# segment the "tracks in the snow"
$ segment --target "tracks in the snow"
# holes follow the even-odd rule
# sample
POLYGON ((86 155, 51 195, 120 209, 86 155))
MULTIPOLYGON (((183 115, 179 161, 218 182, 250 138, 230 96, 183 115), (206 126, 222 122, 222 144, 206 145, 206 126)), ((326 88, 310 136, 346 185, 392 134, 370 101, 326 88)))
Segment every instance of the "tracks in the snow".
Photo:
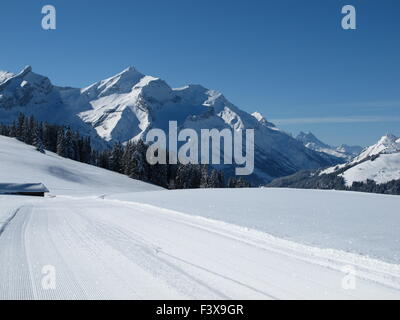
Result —
POLYGON ((25 239, 25 232, 27 224, 27 217, 30 213, 31 207, 23 206, 14 213, 3 227, 0 239, 0 299, 32 299, 34 296, 29 261, 26 250, 25 239))
POLYGON ((16 216, 21 209, 23 207, 20 207, 17 209, 12 213, 11 214, 9 218, 5 220, 5 222, 1 225, 0 226, 0 236, 2 235, 6 228, 10 223, 16 216))
POLYGON ((344 291, 341 287, 342 273, 333 264, 322 256, 310 257, 309 253, 275 241, 262 234, 246 231, 239 227, 168 211, 160 208, 138 204, 96 199, 48 199, 24 205, 10 212, 0 230, 0 299, 230 299, 357 298, 391 298, 400 296, 398 291, 364 279, 358 279, 358 291, 344 291), (43 277, 43 266, 54 266, 57 273, 57 283, 55 290, 45 290, 41 285, 43 277))

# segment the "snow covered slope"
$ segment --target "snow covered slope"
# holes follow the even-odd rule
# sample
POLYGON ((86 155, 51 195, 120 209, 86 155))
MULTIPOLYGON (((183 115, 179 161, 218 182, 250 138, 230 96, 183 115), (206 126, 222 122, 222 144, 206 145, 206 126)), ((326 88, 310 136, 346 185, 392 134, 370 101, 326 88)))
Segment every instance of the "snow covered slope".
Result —
POLYGON ((400 153, 396 153, 392 154, 384 154, 380 155, 377 159, 373 160, 369 160, 352 167, 339 175, 345 178, 346 185, 351 186, 355 182, 364 182, 368 180, 373 180, 378 184, 382 184, 394 180, 400 180, 400 153))
POLYGON ((388 134, 384 136, 377 142, 377 143, 367 148, 358 156, 352 161, 352 163, 356 163, 364 160, 370 157, 372 157, 381 154, 390 154, 399 153, 400 151, 400 138, 397 137, 392 134, 388 134))
POLYGON ((131 67, 114 76, 91 85, 82 89, 57 87, 52 84, 48 78, 33 73, 31 67, 27 67, 18 74, 0 72, 0 122, 11 122, 21 112, 32 114, 40 120, 70 125, 73 129, 92 137, 96 147, 101 148, 108 144, 140 139, 152 128, 168 129, 168 121, 177 121, 179 128, 208 129, 222 129, 227 128, 231 130, 248 129, 255 129, 255 151, 256 157, 254 181, 269 181, 274 178, 291 174, 301 169, 310 169, 329 166, 338 163, 337 158, 322 155, 305 147, 299 142, 267 121, 259 114, 251 115, 241 110, 230 102, 219 92, 207 89, 199 85, 191 85, 176 89, 171 88, 166 82, 158 78, 144 75, 131 67))
POLYGON ((326 249, 335 249, 371 257, 393 263, 400 264, 400 253, 398 249, 400 242, 400 216, 397 209, 400 205, 400 196, 390 196, 341 191, 259 188, 253 189, 204 190, 180 190, 165 192, 146 192, 139 194, 123 194, 109 195, 106 199, 114 199, 144 203, 194 215, 227 222, 268 233, 276 237, 326 249))
POLYGON ((319 174, 329 174, 339 172, 339 176, 344 177, 347 186, 351 186, 355 182, 365 182, 368 180, 372 180, 379 184, 387 183, 387 182, 400 179, 400 138, 390 134, 384 136, 375 144, 363 150, 361 154, 348 163, 326 169, 319 174))
POLYGON ((313 133, 309 132, 308 133, 300 132, 296 139, 303 143, 306 147, 312 150, 324 153, 348 161, 359 155, 363 148, 359 146, 349 146, 344 144, 338 147, 328 145, 324 143, 316 137, 313 133))
POLYGON ((0 195, 0 299, 346 299, 400 299, 400 268, 398 252, 400 217, 397 213, 400 198, 352 193, 260 189, 168 191, 124 177, 118 174, 61 158, 51 153, 44 155, 13 139, 0 137, 0 181, 17 182, 43 182, 55 197, 42 198, 0 195), (356 287, 351 291, 342 286, 349 265, 356 271, 356 287), (55 275, 54 289, 48 290, 43 285, 44 275, 55 275), (145 190, 161 190, 149 192, 136 192, 145 190))
MULTIPOLYGON (((316 248, 277 238, 265 233, 230 224, 184 214, 150 205, 112 200, 64 197, 36 199, 0 196, 0 211, 10 213, 6 224, 0 232, 0 299, 400 299, 400 266, 341 251, 316 248), (344 268, 351 266, 356 273, 356 287, 349 291, 342 284, 347 274, 344 268), (56 271, 56 281, 54 290, 47 290, 42 286, 43 272, 56 271)), ((312 217, 321 222, 329 216, 329 212, 322 210, 322 218, 316 213, 324 207, 314 194, 315 210, 312 217)), ((187 203, 199 203, 197 190, 186 191, 185 211, 189 210, 187 203)), ((385 234, 375 227, 380 232, 376 234, 367 229, 357 237, 372 236, 371 244, 385 234)), ((276 214, 267 215, 279 225, 282 209, 273 206, 270 210, 276 214)), ((241 207, 246 204, 249 193, 239 189, 234 197, 244 199, 241 207)), ((297 209, 292 207, 291 212, 295 221, 297 209)), ((351 223, 366 223, 367 219, 357 220, 351 223)), ((223 207, 224 201, 218 200, 218 208, 223 207)), ((398 220, 386 220, 395 225, 398 220)), ((395 213, 384 217, 393 219, 395 213)), ((286 225, 287 232, 294 230, 286 225)), ((304 236, 309 236, 306 228, 304 236)), ((397 238, 393 238, 393 247, 397 238)))
POLYGON ((130 192, 157 190, 161 190, 162 188, 139 181, 131 179, 126 176, 92 166, 66 159, 50 152, 43 154, 35 150, 35 148, 11 138, 0 136, 0 183, 42 183, 50 190, 50 194, 55 195, 91 195, 98 196, 107 193, 130 192))

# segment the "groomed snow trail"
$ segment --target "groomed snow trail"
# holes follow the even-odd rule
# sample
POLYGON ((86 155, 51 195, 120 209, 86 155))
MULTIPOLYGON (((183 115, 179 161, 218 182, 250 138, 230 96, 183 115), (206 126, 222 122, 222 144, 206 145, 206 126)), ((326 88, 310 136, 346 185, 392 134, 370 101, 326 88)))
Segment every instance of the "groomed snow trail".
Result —
POLYGON ((48 198, 38 200, 27 198, 23 204, 18 203, 13 211, 8 212, 9 218, 0 233, 0 299, 376 299, 400 299, 400 273, 396 267, 385 269, 361 270, 361 277, 357 277, 355 290, 342 289, 342 281, 345 276, 340 270, 344 263, 332 256, 328 258, 288 246, 263 233, 224 223, 178 213, 147 205, 111 200, 92 199, 48 198), (55 289, 45 290, 42 284, 47 266, 55 267, 55 289))

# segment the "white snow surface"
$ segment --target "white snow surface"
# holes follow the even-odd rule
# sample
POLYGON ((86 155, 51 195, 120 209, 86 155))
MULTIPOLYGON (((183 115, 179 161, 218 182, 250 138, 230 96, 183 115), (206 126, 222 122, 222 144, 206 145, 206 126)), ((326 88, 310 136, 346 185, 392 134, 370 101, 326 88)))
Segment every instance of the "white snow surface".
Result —
POLYGON ((136 180, 131 179, 126 176, 122 175, 106 170, 60 157, 53 153, 46 151, 45 155, 35 150, 35 148, 11 138, 0 136, 0 183, 15 183, 19 184, 36 183, 43 183, 49 190, 51 195, 63 195, 98 196, 105 193, 116 192, 130 192, 156 190, 161 190, 162 188, 136 180))
POLYGON ((351 186, 355 182, 364 182, 368 179, 373 180, 378 184, 382 184, 394 180, 400 179, 400 153, 395 153, 393 154, 382 154, 376 159, 372 161, 370 160, 361 163, 347 170, 343 174, 339 175, 344 177, 347 186, 351 186))
POLYGON ((99 199, 53 198, 23 200, 17 197, 7 198, 0 196, 2 211, 9 210, 10 218, 0 237, 0 299, 328 299, 400 299, 400 266, 332 250, 322 250, 279 239, 264 233, 225 223, 184 214, 143 204, 99 199), (340 270, 347 265, 353 266, 357 272, 356 290, 345 290, 341 284, 346 274, 340 270), (53 266, 56 271, 56 286, 54 290, 44 290, 42 286, 43 266, 53 266), (14 210, 2 204, 14 202, 14 210))
POLYGON ((110 195, 106 198, 144 203, 211 219, 218 220, 265 232, 277 237, 325 249, 335 249, 347 252, 351 252, 396 264, 400 264, 400 215, 397 209, 400 205, 400 196, 394 196, 342 191, 304 190, 276 188, 260 188, 256 189, 247 189, 183 190, 164 192, 146 192, 139 194, 126 194, 110 195))
POLYGON ((193 190, 168 191, 103 170, 64 159, 52 154, 44 155, 13 139, 0 137, 0 181, 19 181, 33 180, 45 183, 53 196, 42 198, 0 195, 0 299, 400 299, 400 260, 398 255, 400 217, 397 213, 400 197, 365 194, 281 189, 193 190), (356 288, 348 291, 342 286, 345 266, 352 266, 356 272, 356 288), (44 275, 50 268, 55 272, 55 287, 49 291, 43 285, 44 275))
POLYGON ((374 156, 380 154, 389 154, 396 153, 400 152, 400 138, 397 137, 391 134, 386 134, 388 135, 383 136, 377 143, 367 148, 357 157, 353 159, 352 163, 356 163, 365 159, 369 157, 374 156))
POLYGON ((351 186, 355 182, 364 182, 367 180, 374 180, 377 184, 381 184, 400 179, 400 138, 390 134, 384 136, 375 144, 363 150, 363 152, 352 160, 347 163, 331 167, 321 171, 319 174, 330 174, 351 165, 352 167, 348 169, 340 175, 344 178, 347 186, 351 186))

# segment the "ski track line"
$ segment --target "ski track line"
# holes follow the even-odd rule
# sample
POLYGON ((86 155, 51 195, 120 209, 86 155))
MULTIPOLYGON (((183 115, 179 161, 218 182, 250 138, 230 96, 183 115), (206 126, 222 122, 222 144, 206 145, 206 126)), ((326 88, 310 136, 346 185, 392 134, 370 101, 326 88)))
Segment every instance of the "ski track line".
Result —
MULTIPOLYGON (((220 293, 218 293, 215 289, 207 288, 210 290, 215 290, 213 291, 218 295, 214 298, 219 298, 219 299, 223 298, 227 298, 227 297, 220 293)), ((175 265, 171 265, 170 262, 164 261, 164 264, 170 264, 170 266, 176 270, 180 270, 181 273, 184 274, 184 272, 176 267, 175 265)), ((131 237, 125 242, 130 243, 132 243, 136 241, 135 237, 137 237, 136 233, 133 238, 131 237)), ((100 233, 103 235, 108 233, 104 232, 110 229, 111 224, 106 226, 105 225, 105 229, 100 233)), ((96 221, 90 221, 89 225, 96 225, 96 221)), ((95 243, 99 243, 103 240, 100 239, 96 239, 95 243)), ((81 232, 76 235, 79 239, 79 235, 85 234, 81 232)), ((137 259, 137 256, 133 256, 132 259, 137 259)), ((154 264, 153 262, 153 266, 158 264, 159 263, 154 264)), ((111 236, 110 240, 114 239, 111 236)), ((119 237, 115 237, 113 234, 114 238, 118 238, 119 237)), ((70 213, 68 217, 71 217, 70 213)), ((74 225, 78 225, 76 222, 74 225)), ((161 257, 157 257, 158 260, 161 257)), ((191 275, 187 275, 188 278, 191 275)), ((204 283, 203 286, 207 286, 204 283)), ((264 294, 265 295, 268 297, 268 295, 264 294)), ((87 233, 87 229, 86 231, 85 233, 87 233)), ((196 279, 198 282, 200 281, 196 279)), ((206 297, 209 296, 208 294, 206 297)), ((195 297, 196 296, 192 297, 195 298, 195 297)), ((72 229, 72 224, 71 227, 72 229)))
MULTIPOLYGON (((225 230, 217 230, 217 227, 209 228, 212 226, 204 226, 186 221, 182 221, 182 219, 171 217, 162 217, 167 220, 184 225, 184 226, 202 231, 218 237, 223 237, 246 246, 251 250, 252 250, 256 247, 276 258, 271 259, 275 261, 283 256, 285 256, 295 261, 299 259, 281 250, 272 250, 269 248, 255 243, 247 239, 227 233, 225 230)), ((178 260, 184 263, 207 271, 240 284, 245 287, 261 293, 274 299, 278 299, 278 298, 256 288, 251 287, 236 280, 225 276, 189 262, 167 253, 160 251, 176 260, 178 260)), ((266 264, 263 262, 264 269, 269 270, 273 274, 285 272, 289 275, 296 273, 296 268, 291 266, 290 264, 280 264, 276 263, 270 264, 266 264)), ((328 290, 332 291, 332 288, 324 284, 303 276, 297 273, 295 277, 298 281, 299 279, 312 284, 318 287, 320 291, 328 290)), ((286 291, 286 293, 295 298, 305 298, 294 291, 290 291, 272 283, 268 282, 265 286, 272 287, 281 291, 286 291)), ((149 212, 144 210, 142 214, 149 214, 149 212)), ((267 272, 263 277, 267 278, 267 272)), ((253 263, 258 263, 258 261, 253 261, 253 263)), ((349 297, 354 297, 349 293, 349 297)), ((338 289, 337 292, 342 291, 338 289)))
MULTIPOLYGON (((319 256, 313 252, 304 252, 295 247, 285 247, 282 251, 282 246, 276 243, 269 241, 267 246, 262 243, 264 239, 255 236, 264 233, 253 229, 256 234, 252 236, 252 239, 246 239, 241 236, 244 230, 250 230, 244 228, 217 220, 214 220, 198 216, 189 215, 184 213, 147 204, 126 201, 114 200, 107 201, 121 202, 127 206, 135 206, 147 213, 146 208, 155 210, 157 209, 161 212, 169 213, 169 217, 165 219, 171 219, 180 223, 190 225, 195 228, 199 228, 211 233, 219 233, 234 240, 246 243, 251 246, 257 246, 267 251, 279 253, 293 259, 301 260, 315 265, 315 264, 341 272, 342 267, 348 265, 355 265, 359 273, 358 276, 368 281, 371 281, 391 288, 400 289, 400 266, 386 263, 376 260, 371 261, 377 262, 385 266, 396 267, 395 273, 384 269, 379 270, 374 268, 375 266, 362 265, 351 261, 347 261, 342 257, 335 257, 319 256), (192 220, 194 219, 205 222, 207 226, 200 225, 187 220, 192 220), (225 230, 226 226, 232 226, 236 230, 225 230), (225 228, 217 228, 219 225, 225 228)), ((316 249, 322 252, 325 249, 315 248, 300 244, 295 244, 298 247, 303 247, 309 250, 316 249)), ((294 244, 292 241, 279 239, 282 242, 294 244)), ((355 256, 355 254, 344 252, 344 254, 355 256)), ((327 250, 337 253, 337 250, 327 250)), ((365 259, 365 257, 357 256, 358 258, 365 259)), ((267 233, 263 236, 269 236, 267 233)), ((268 238, 274 238, 272 235, 268 238)))
MULTIPOLYGON (((271 254, 271 250, 270 245, 280 248, 279 252, 275 252, 278 256, 286 256, 295 262, 293 267, 287 260, 284 266, 277 263, 273 264, 271 269, 275 270, 275 276, 277 271, 282 275, 284 270, 288 268, 292 271, 296 261, 301 261, 306 262, 310 267, 315 269, 317 266, 321 267, 320 263, 316 263, 312 261, 304 261, 304 257, 295 257, 287 252, 282 251, 282 246, 280 246, 275 243, 269 243, 270 241, 266 243, 264 237, 257 238, 252 233, 244 232, 244 229, 234 226, 233 230, 227 228, 228 224, 217 221, 215 223, 211 223, 212 221, 208 219, 190 216, 180 213, 173 212, 149 205, 145 205, 128 202, 123 202, 111 200, 104 203, 114 204, 112 210, 107 211, 107 207, 103 203, 104 210, 104 214, 96 216, 95 222, 98 222, 98 219, 108 215, 112 211, 112 215, 118 215, 121 210, 121 206, 128 208, 136 213, 141 212, 146 221, 149 217, 154 217, 154 221, 159 223, 160 221, 165 225, 164 219, 166 222, 170 221, 182 225, 182 220, 188 220, 190 225, 195 228, 199 228, 198 223, 204 230, 204 224, 207 224, 206 230, 209 232, 211 226, 211 230, 221 232, 222 228, 223 237, 226 238, 228 232, 228 239, 233 234, 237 241, 243 241, 251 248, 257 246, 262 248, 270 254, 271 254), (250 235, 251 242, 247 239, 250 235), (254 242, 255 238, 260 241, 254 242), (196 223, 192 224, 194 220, 196 223), (242 238, 246 235, 245 239, 242 238)), ((328 287, 325 285, 323 281, 318 280, 318 282, 309 277, 310 276, 305 277, 295 271, 291 276, 290 272, 286 272, 288 275, 298 279, 299 278, 303 280, 303 282, 308 283, 320 288, 316 291, 327 292, 331 297, 333 293, 335 297, 342 298, 346 296, 351 299, 357 298, 359 294, 354 295, 348 291, 344 292, 339 283, 344 274, 340 272, 328 264, 327 266, 322 265, 322 267, 331 269, 335 271, 335 273, 328 275, 331 279, 332 276, 339 277, 334 286, 328 287)), ((86 211, 90 212, 90 208, 94 209, 99 208, 98 202, 103 200, 90 198, 92 199, 85 199, 84 207, 86 207, 85 212, 86 217, 86 211)), ((125 216, 131 216, 129 215, 121 215, 112 220, 106 221, 105 225, 113 224, 115 220, 121 222, 125 216)), ((292 291, 282 295, 284 297, 291 296, 292 298, 299 297, 292 291)), ((285 287, 286 289, 291 287, 290 285, 284 286, 285 278, 279 280, 283 281, 280 290, 283 291, 285 287)), ((235 267, 234 265, 226 265, 227 271, 228 271, 235 267)), ((145 231, 152 231, 153 227, 146 226, 145 231)), ((130 231, 135 224, 130 223, 130 231)), ((79 206, 80 206, 81 201, 74 202, 79 206)), ((375 297, 370 291, 369 297, 375 297)), ((310 297, 309 293, 302 297, 310 297)), ((364 292, 361 296, 367 296, 364 292)), ((159 251, 157 247, 153 250, 159 251)), ((279 288, 280 283, 278 281, 277 283, 279 288)), ((268 283, 267 286, 271 286, 271 283, 268 283)), ((293 250, 299 254, 298 250, 293 250)), ((206 255, 205 259, 210 259, 206 255)), ((302 253, 304 255, 310 253, 302 253)), ((185 261, 193 261, 191 259, 185 261)), ((317 273, 320 269, 316 269, 317 273)), ((132 238, 137 238, 137 235, 132 238)), ((288 247, 289 251, 292 249, 288 247)), ((81 199, 75 199, 76 200, 83 200, 81 199)), ((212 235, 213 231, 209 234, 212 235)), ((308 285, 305 286, 309 289, 308 285)))
POLYGON ((209 291, 213 295, 220 299, 230 299, 226 296, 217 290, 210 287, 205 283, 173 264, 162 258, 157 254, 159 248, 145 241, 139 236, 128 233, 121 229, 111 223, 105 225, 96 221, 91 220, 80 212, 76 211, 82 218, 87 221, 87 225, 92 229, 94 234, 98 233, 102 234, 106 243, 135 263, 144 270, 151 273, 157 281, 162 281, 167 283, 171 286, 176 286, 177 282, 179 283, 178 287, 173 289, 180 291, 183 290, 182 294, 186 295, 195 287, 200 286, 209 291), (187 279, 189 282, 183 284, 187 279), (156 270, 154 268, 158 266, 156 270))
POLYGON ((6 300, 20 299, 25 300, 34 298, 30 269, 25 246, 25 234, 27 223, 26 217, 28 213, 27 212, 26 207, 22 206, 14 214, 3 229, 0 239, 0 298, 6 300))
MULTIPOLYGON (((146 293, 147 287, 152 287, 155 282, 153 278, 149 279, 149 277, 146 273, 140 272, 135 264, 105 242, 103 234, 93 233, 89 226, 94 222, 88 223, 75 213, 76 208, 69 208, 67 220, 60 215, 58 217, 57 225, 63 225, 64 233, 64 238, 57 241, 58 245, 64 246, 63 242, 69 246, 69 250, 64 250, 64 254, 70 258, 75 255, 81 260, 77 263, 80 266, 79 271, 74 265, 73 261, 69 263, 80 282, 84 287, 86 291, 90 293, 89 297, 99 299, 139 299, 152 298, 146 293), (137 284, 142 287, 136 288, 137 284), (147 282, 142 280, 143 277, 147 282)), ((164 298, 168 297, 167 293, 164 298)))
MULTIPOLYGON (((85 252, 85 255, 91 259, 93 263, 98 265, 101 261, 101 268, 103 268, 103 274, 106 274, 114 279, 111 280, 119 284, 120 290, 129 291, 128 296, 131 299, 140 299, 141 297, 139 292, 134 288, 126 284, 126 279, 118 273, 118 265, 115 265, 112 261, 112 257, 103 257, 102 252, 107 251, 114 250, 105 244, 103 239, 93 234, 85 223, 86 221, 79 217, 84 228, 81 228, 80 225, 73 224, 69 221, 65 221, 68 226, 70 237, 69 241, 77 242, 71 247, 85 252)), ((93 286, 88 279, 81 279, 88 291, 94 292, 99 289, 94 287, 93 286)), ((109 297, 103 289, 101 295, 97 298, 106 299, 109 297)), ((71 212, 70 214, 76 215, 76 212, 71 212)), ((118 294, 115 297, 116 300, 118 298, 118 294)), ((105 279, 99 279, 101 282, 105 279)))
MULTIPOLYGON (((82 295, 75 295, 80 292, 77 282, 72 279, 68 279, 68 288, 72 287, 67 294, 63 294, 56 290, 44 290, 41 285, 42 277, 42 267, 46 265, 55 265, 58 269, 62 269, 64 262, 60 261, 60 256, 51 240, 48 239, 47 225, 42 219, 47 219, 47 215, 42 213, 40 208, 34 208, 30 205, 25 205, 18 209, 18 211, 9 222, 7 228, 4 228, 2 237, 0 237, 0 299, 20 299, 24 300, 53 299, 59 300, 66 297, 75 298, 82 298, 82 295), (43 252, 47 254, 40 254, 43 252)), ((68 273, 62 272, 60 273, 65 276, 68 273)))
MULTIPOLYGON (((39 207, 34 210, 32 217, 33 223, 31 223, 30 234, 30 239, 29 243, 32 254, 32 259, 36 261, 35 267, 36 271, 36 283, 39 285, 43 276, 41 272, 43 267, 48 265, 56 267, 56 290, 44 290, 40 285, 39 290, 39 298, 44 299, 61 300, 68 296, 71 299, 84 299, 88 297, 88 294, 74 276, 69 267, 68 260, 64 259, 63 255, 58 248, 54 240, 53 235, 52 228, 49 224, 49 216, 53 217, 57 215, 57 211, 54 211, 48 214, 48 209, 39 207)), ((63 230, 58 229, 57 232, 61 234, 63 230)))
POLYGON ((343 290, 339 284, 344 275, 340 270, 346 263, 347 256, 321 255, 317 252, 302 250, 303 246, 285 245, 285 240, 275 242, 272 236, 225 223, 140 203, 94 198, 61 198, 42 201, 29 201, 14 211, 0 228, 0 299, 165 299, 259 299, 346 298, 350 299, 382 297, 400 297, 400 291, 386 283, 396 285, 399 278, 396 269, 384 268, 386 264, 359 265, 363 273, 358 280, 359 291, 343 290), (41 285, 42 269, 44 265, 55 265, 57 272, 57 285, 55 290, 44 290, 41 285), (387 283, 380 282, 383 274, 387 283))
MULTIPOLYGON (((167 253, 161 248, 156 245, 144 240, 144 237, 146 237, 146 233, 143 232, 143 230, 129 228, 129 229, 120 226, 116 226, 112 228, 116 228, 119 229, 121 233, 129 235, 127 238, 130 241, 137 241, 137 239, 141 239, 141 242, 147 246, 154 249, 149 253, 156 252, 160 255, 164 255, 174 260, 204 271, 217 277, 222 278, 228 281, 236 283, 238 285, 253 291, 262 295, 266 298, 278 300, 279 298, 270 294, 266 292, 242 283, 231 278, 224 276, 217 272, 210 270, 199 265, 195 265, 177 257, 167 253)), ((107 219, 107 223, 103 223, 106 229, 109 225, 113 224, 113 221, 108 221, 107 219)), ((183 270, 175 265, 173 267, 183 273, 183 270)), ((273 268, 274 271, 282 271, 282 269, 277 268, 273 268)), ((288 291, 289 294, 296 296, 295 292, 288 291)), ((268 283, 268 287, 274 287, 274 284, 268 283)), ((154 235, 147 235, 148 239, 154 237, 154 235)), ((221 294, 221 298, 228 298, 223 294, 221 294)), ((167 239, 163 239, 162 242, 168 241, 167 239)), ((285 291, 282 287, 278 289, 285 291)), ((178 222, 174 220, 170 220, 176 223, 178 222)), ((165 259, 163 259, 164 263, 167 263, 165 259)), ((148 212, 143 214, 148 215, 148 212)), ((162 259, 159 256, 158 259, 162 259)), ((114 239, 114 237, 110 239, 114 239)), ((169 264, 172 262, 168 262, 169 264)), ((137 213, 137 211, 134 212, 137 213)), ((207 257, 204 258, 207 259, 207 257)))
MULTIPOLYGON (((186 261, 170 254, 164 252, 164 250, 158 249, 159 253, 164 254, 175 260, 177 260, 191 266, 202 270, 229 281, 234 282, 237 284, 259 293, 267 298, 278 299, 277 297, 270 294, 266 292, 250 286, 243 283, 232 278, 227 277, 218 273, 198 265, 193 264, 186 261)), ((313 284, 319 287, 321 291, 330 289, 331 292, 333 288, 330 288, 325 285, 304 277, 299 277, 297 274, 296 277, 313 284)), ((270 266, 265 266, 275 272, 282 272, 283 270, 282 266, 278 267, 276 266, 271 268, 270 266)), ((302 298, 294 292, 293 292, 288 291, 286 295, 288 294, 293 297, 302 298)), ((130 239, 139 239, 143 237, 137 234, 133 234, 130 239)), ((272 283, 267 283, 266 287, 276 287, 272 283)), ((104 225, 108 226, 114 222, 110 220, 104 225)), ((281 291, 285 291, 284 289, 278 286, 276 288, 281 291)), ((174 220, 169 220, 180 224, 183 222, 174 220)), ((149 216, 149 212, 143 212, 144 215, 149 216)), ((219 237, 227 235, 218 233, 219 237)), ((197 226, 189 225, 185 225, 192 228, 197 226)), ((133 229, 129 229, 128 233, 132 234, 132 230, 133 229)), ((157 246, 153 245, 155 251, 157 251, 157 246)), ((162 218, 167 220, 166 216, 162 215, 162 218)), ((356 298, 349 293, 349 297, 356 298)), ((205 231, 210 232, 209 230, 205 230, 201 229, 201 231, 205 231)), ((249 246, 248 242, 243 244, 249 246)), ((294 271, 291 269, 289 273, 294 271)), ((138 233, 138 230, 134 231, 138 233)), ((137 210, 134 211, 137 213, 137 210)), ((150 237, 151 239, 154 237, 150 237)))
POLYGON ((0 238, 1 236, 7 227, 10 223, 16 216, 21 209, 23 207, 20 207, 18 208, 11 214, 9 218, 5 220, 5 221, 0 227, 0 238))
MULTIPOLYGON (((154 252, 158 253, 157 259, 162 259, 158 256, 164 253, 161 248, 153 243, 156 236, 155 234, 151 235, 146 233, 141 229, 136 229, 132 223, 130 225, 135 229, 134 233, 132 228, 127 229, 122 226, 117 226, 113 220, 104 220, 102 224, 104 228, 102 234, 107 234, 107 230, 113 225, 113 230, 119 230, 119 234, 115 234, 108 239, 112 241, 117 238, 121 238, 121 234, 127 238, 126 243, 137 242, 139 238, 142 247, 152 249, 147 251, 154 256, 154 252), (147 237, 150 240, 143 240, 147 237)), ((278 299, 278 298, 264 291, 255 288, 248 285, 244 285, 237 281, 236 284, 253 291, 269 299, 278 299)), ((196 266, 195 264, 191 264, 191 266, 209 273, 216 277, 222 278, 231 282, 236 281, 228 277, 223 277, 220 273, 209 270, 200 266, 196 266)), ((171 261, 162 260, 162 261, 171 265, 174 269, 178 268, 175 262, 172 266, 171 261)), ((91 221, 91 225, 101 226, 98 220, 95 221, 97 222, 91 221)), ((138 214, 137 210, 129 208, 132 212, 132 214, 138 214)), ((157 217, 158 221, 160 217, 165 221, 166 216, 162 215, 157 217)), ((187 271, 183 272, 182 268, 177 269, 183 274, 184 272, 187 276, 187 271)), ((228 298, 223 294, 219 293, 220 298, 228 298)), ((164 243, 169 240, 163 238, 162 241, 164 243)), ((295 296, 295 292, 290 292, 291 295, 295 296)), ((149 217, 149 214, 146 214, 142 217, 149 217)), ((273 286, 270 282, 267 286, 273 286)), ((102 220, 103 216, 97 217, 102 220)), ((174 257, 169 255, 170 260, 174 257)), ((173 221, 174 224, 177 224, 177 221, 173 221)), ((209 258, 206 254, 205 259, 209 258)), ((87 220, 87 215, 84 216, 87 220)), ((185 260, 181 259, 182 263, 185 260)), ((207 287, 211 289, 208 284, 207 287)), ((126 253, 132 252, 132 250, 126 253)), ((172 259, 176 261, 178 259, 172 259)), ((229 268, 229 265, 225 266, 229 268)), ((201 281, 198 278, 197 281, 201 281)), ((280 288, 278 289, 282 290, 284 289, 280 288)))

